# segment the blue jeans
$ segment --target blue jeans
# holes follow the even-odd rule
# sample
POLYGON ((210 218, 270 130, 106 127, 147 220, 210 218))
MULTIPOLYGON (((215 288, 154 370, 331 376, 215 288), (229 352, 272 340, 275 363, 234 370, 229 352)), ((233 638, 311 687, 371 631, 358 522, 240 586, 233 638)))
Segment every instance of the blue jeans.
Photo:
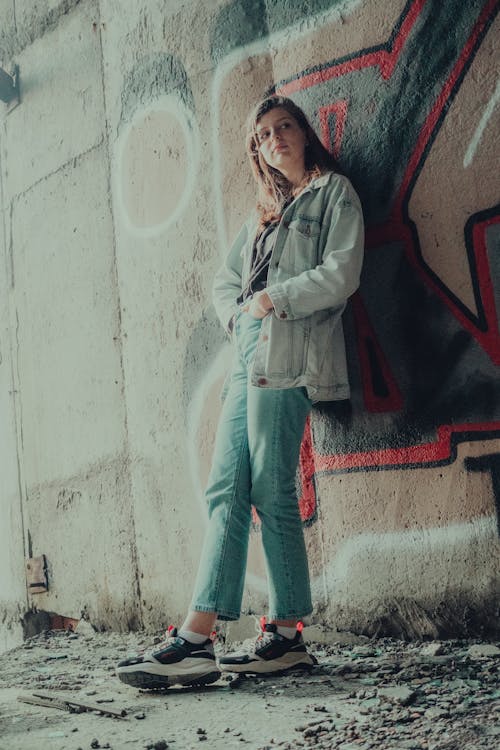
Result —
POLYGON ((261 523, 262 539, 267 572, 269 597, 269 618, 279 620, 304 617, 312 611, 308 566, 295 482, 301 442, 311 403, 304 388, 276 389, 260 388, 249 384, 249 374, 262 322, 241 311, 235 322, 233 337, 235 349, 231 379, 218 426, 212 465, 206 492, 209 520, 191 606, 194 611, 216 612, 220 620, 237 620, 240 615, 244 584, 251 519, 251 504, 255 507, 261 523))

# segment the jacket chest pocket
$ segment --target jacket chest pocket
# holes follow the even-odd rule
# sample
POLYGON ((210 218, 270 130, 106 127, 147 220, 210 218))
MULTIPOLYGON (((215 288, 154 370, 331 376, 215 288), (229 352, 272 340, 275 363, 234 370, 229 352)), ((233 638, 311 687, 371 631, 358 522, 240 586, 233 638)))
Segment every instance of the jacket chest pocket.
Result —
POLYGON ((296 216, 288 222, 288 234, 282 257, 283 264, 291 274, 296 274, 315 267, 318 263, 318 247, 321 228, 321 223, 319 218, 307 216, 296 216))

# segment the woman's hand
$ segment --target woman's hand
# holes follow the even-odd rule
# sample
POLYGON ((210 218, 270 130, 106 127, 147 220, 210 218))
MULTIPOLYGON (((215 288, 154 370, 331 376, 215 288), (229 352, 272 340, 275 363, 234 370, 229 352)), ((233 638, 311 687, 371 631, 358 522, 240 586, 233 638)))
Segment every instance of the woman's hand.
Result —
POLYGON ((248 312, 254 319, 261 319, 267 316, 273 308, 273 304, 269 296, 265 290, 262 290, 254 295, 248 304, 244 305, 242 308, 243 312, 248 312))

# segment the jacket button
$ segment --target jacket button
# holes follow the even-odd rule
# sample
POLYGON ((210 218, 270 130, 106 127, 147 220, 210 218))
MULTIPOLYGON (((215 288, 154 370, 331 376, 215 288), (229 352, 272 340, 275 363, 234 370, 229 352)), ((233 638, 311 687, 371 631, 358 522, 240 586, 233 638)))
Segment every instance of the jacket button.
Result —
POLYGON ((261 385, 267 385, 268 382, 266 378, 259 378, 258 380, 258 384, 261 385))
POLYGON ((287 317, 287 313, 284 311, 283 310, 280 314, 280 318, 282 319, 286 319, 287 317))
POLYGON ((268 341, 269 337, 268 335, 263 335, 262 337, 262 341, 264 341, 264 342, 268 341))

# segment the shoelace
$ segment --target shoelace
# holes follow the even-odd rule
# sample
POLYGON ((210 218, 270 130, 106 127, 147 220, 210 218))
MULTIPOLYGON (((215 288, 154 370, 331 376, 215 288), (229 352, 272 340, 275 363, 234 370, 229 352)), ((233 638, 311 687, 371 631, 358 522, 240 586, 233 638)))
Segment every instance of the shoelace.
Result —
POLYGON ((257 635, 255 638, 244 641, 240 650, 244 653, 253 653, 255 649, 268 644, 273 640, 274 632, 264 630, 267 621, 265 616, 255 620, 255 628, 257 635))
MULTIPOLYGON (((178 637, 178 631, 176 627, 170 624, 165 634, 165 638, 157 644, 155 644, 152 650, 156 650, 167 647, 173 643, 178 637)), ((209 635, 213 643, 216 641, 217 635, 215 630, 209 635)))
MULTIPOLYGON (((257 635, 255 638, 245 640, 242 644, 239 650, 242 653, 254 653, 256 649, 265 646, 272 641, 275 634, 273 631, 267 631, 265 627, 267 623, 267 618, 263 615, 259 620, 255 619, 255 628, 257 635)), ((304 626, 302 622, 298 621, 296 625, 296 631, 302 632, 304 626)))
POLYGON ((251 654, 255 652, 256 648, 267 645, 272 639, 273 633, 263 632, 255 638, 244 641, 241 647, 240 651, 243 653, 247 653, 251 654))
POLYGON ((167 647, 171 645, 175 641, 177 637, 177 630, 174 626, 170 625, 165 633, 164 639, 148 647, 140 650, 137 652, 141 655, 151 654, 157 651, 167 647))

